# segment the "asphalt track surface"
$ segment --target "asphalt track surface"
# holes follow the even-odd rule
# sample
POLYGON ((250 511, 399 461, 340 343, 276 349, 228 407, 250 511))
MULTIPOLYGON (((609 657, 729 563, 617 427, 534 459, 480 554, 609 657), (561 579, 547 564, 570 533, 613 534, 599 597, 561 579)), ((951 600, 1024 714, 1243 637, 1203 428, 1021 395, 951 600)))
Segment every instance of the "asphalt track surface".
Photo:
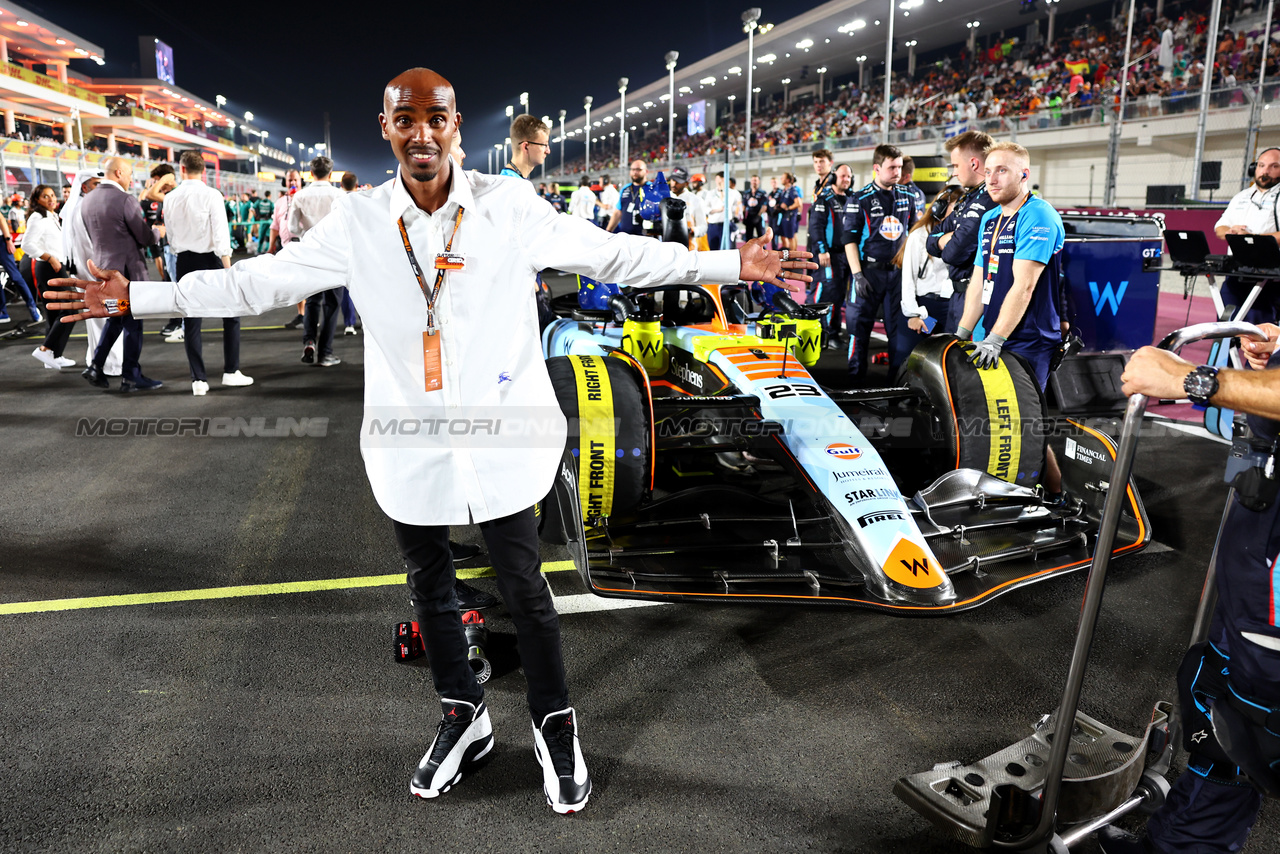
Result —
MULTIPOLYGON (((390 524, 373 502, 358 452, 363 363, 360 337, 338 338, 339 367, 302 366, 299 333, 280 328, 290 310, 245 320, 241 365, 256 385, 191 396, 182 346, 163 343, 149 322, 142 367, 165 388, 132 396, 92 389, 73 370, 47 371, 29 355, 37 340, 0 341, 0 448, 4 448, 0 524, 0 851, 765 851, 938 852, 972 850, 948 841, 891 795, 896 778, 953 758, 971 762, 1023 737, 1034 720, 1057 705, 1084 585, 1080 574, 1011 593, 975 611, 944 618, 906 619, 850 610, 686 605, 623 608, 587 594, 572 570, 547 573, 563 607, 564 654, 595 790, 585 811, 567 818, 552 814, 542 795, 511 627, 500 610, 491 615, 496 674, 486 691, 498 739, 490 760, 434 802, 410 797, 408 780, 434 732, 439 710, 425 669, 391 661, 391 624, 411 616, 390 524), (323 437, 76 437, 81 417, 329 418, 323 437), (28 603, 105 596, 64 610, 24 611, 28 603), (144 594, 247 586, 284 585, 168 597, 144 594)), ((1226 492, 1219 480, 1225 447, 1184 433, 1163 431, 1140 444, 1136 473, 1159 546, 1114 563, 1081 710, 1124 730, 1140 733, 1155 699, 1172 698, 1172 675, 1186 641, 1226 492)), ((1280 851, 1274 805, 1266 805, 1247 852, 1280 851)), ((210 371, 220 368, 220 331, 205 330, 210 371)), ((543 546, 549 570, 567 557, 561 549, 543 546)), ((839 354, 828 354, 822 367, 838 378, 839 354)), ((73 339, 68 354, 83 364, 83 339, 73 339)), ((477 529, 464 527, 454 538, 480 543, 477 529)))

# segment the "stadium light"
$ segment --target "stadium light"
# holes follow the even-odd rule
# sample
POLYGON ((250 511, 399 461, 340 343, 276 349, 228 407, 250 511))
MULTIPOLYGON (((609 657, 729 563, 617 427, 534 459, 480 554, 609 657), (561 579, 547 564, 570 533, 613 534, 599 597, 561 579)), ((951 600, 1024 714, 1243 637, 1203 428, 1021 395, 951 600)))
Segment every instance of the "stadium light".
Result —
POLYGON ((253 121, 254 117, 253 113, 247 110, 244 114, 245 121, 249 122, 253 121))
POLYGON ((220 95, 215 95, 215 101, 218 107, 221 108, 225 106, 227 102, 227 100, 224 96, 220 95))
POLYGON ((865 91, 864 64, 868 57, 864 54, 856 57, 859 67, 859 91, 865 91))
POLYGON ((796 43, 796 48, 804 50, 807 52, 814 44, 813 40, 809 38, 806 38, 796 43))
POLYGON ((750 175, 750 158, 752 135, 752 104, 754 57, 754 35, 761 12, 760 8, 754 7, 748 9, 742 13, 741 17, 748 40, 747 83, 747 96, 745 128, 745 154, 746 174, 750 175))
POLYGON ((825 74, 828 70, 826 66, 820 66, 817 70, 820 79, 819 94, 819 102, 821 103, 825 97, 825 74))
MULTIPOLYGON (((625 96, 629 82, 629 78, 623 77, 618 80, 617 84, 620 97, 620 114, 625 116, 625 96)), ((625 126, 620 128, 621 133, 619 134, 620 142, 620 164, 624 164, 623 169, 627 161, 627 149, 628 135, 625 131, 625 126)))
POLYGON ((567 110, 562 109, 559 111, 560 133, 560 147, 561 158, 560 171, 563 176, 564 173, 564 163, 565 119, 567 114, 567 110))
POLYGON ((674 113, 675 102, 674 97, 675 92, 674 77, 674 71, 677 65, 679 51, 669 51, 664 57, 669 76, 669 92, 661 99, 667 101, 668 107, 668 170, 674 169, 674 130, 675 126, 674 113))
MULTIPOLYGON (((590 115, 593 99, 591 95, 584 98, 584 108, 585 112, 584 129, 586 131, 585 150, 585 156, 584 161, 586 170, 590 172, 590 161, 589 157, 592 138, 590 132, 592 126, 590 115)), ((593 126, 600 126, 598 122, 593 126)))

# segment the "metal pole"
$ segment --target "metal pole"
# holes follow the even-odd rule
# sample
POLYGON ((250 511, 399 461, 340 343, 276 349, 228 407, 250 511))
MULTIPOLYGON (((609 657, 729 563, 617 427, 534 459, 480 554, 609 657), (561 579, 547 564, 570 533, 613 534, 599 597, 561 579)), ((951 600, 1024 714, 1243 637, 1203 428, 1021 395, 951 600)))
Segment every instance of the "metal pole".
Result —
POLYGON ((563 176, 565 172, 565 154, 564 150, 565 142, 565 129, 564 124, 567 111, 561 109, 559 114, 560 124, 560 172, 563 176))
POLYGON ((1103 203, 1104 207, 1114 207, 1116 203, 1119 152, 1127 91, 1127 83, 1130 66, 1130 58, 1135 4, 1135 0, 1129 0, 1128 24, 1124 60, 1120 82, 1120 93, 1118 111, 1113 119, 1109 137, 1107 171, 1103 203))
POLYGON ((625 98, 627 81, 624 77, 619 83, 620 103, 620 125, 619 129, 620 145, 620 167, 624 169, 628 167, 627 160, 627 152, 626 111, 625 98))
POLYGON ((889 116, 889 109, 891 94, 891 85, 893 40, 895 17, 894 5, 897 0, 890 0, 889 7, 888 35, 886 45, 886 66, 884 92, 884 114, 882 140, 883 144, 888 144, 890 123, 889 116))
POLYGON ((1190 198, 1198 200, 1207 124, 1207 117, 1216 47, 1216 40, 1220 23, 1222 0, 1214 0, 1210 28, 1207 34, 1207 45, 1202 84, 1193 166, 1192 186, 1190 192, 1190 198))
MULTIPOLYGON (((1257 92, 1252 105, 1248 127, 1242 173, 1241 190, 1247 188, 1251 180, 1248 174, 1248 164, 1254 161, 1258 127, 1261 121, 1262 102, 1270 37, 1263 39, 1262 53, 1260 66, 1257 92)), ((1274 0, 1269 0, 1266 25, 1263 32, 1269 34, 1273 18, 1274 0)))
POLYGON ((672 50, 666 55, 667 69, 669 73, 668 114, 668 171, 674 168, 675 153, 674 148, 674 97, 675 93, 674 80, 674 71, 678 57, 678 52, 672 50))
POLYGON ((753 89, 754 39, 755 20, 747 23, 748 45, 746 108, 745 141, 745 158, 747 174, 750 175, 750 161, 752 137, 752 110, 754 94, 753 89))
POLYGON ((584 129, 586 137, 585 142, 585 169, 589 174, 591 170, 590 158, 591 131, 590 109, 593 100, 591 96, 587 96, 584 103, 585 113, 585 118, 584 129))

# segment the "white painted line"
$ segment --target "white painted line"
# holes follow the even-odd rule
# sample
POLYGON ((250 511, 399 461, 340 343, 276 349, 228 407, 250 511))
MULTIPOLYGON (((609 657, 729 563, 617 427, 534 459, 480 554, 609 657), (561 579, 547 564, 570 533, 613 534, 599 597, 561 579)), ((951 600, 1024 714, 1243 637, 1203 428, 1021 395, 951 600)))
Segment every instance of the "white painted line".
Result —
POLYGON ((1145 417, 1179 432, 1183 432, 1196 437, 1208 439, 1214 442, 1225 445, 1232 445, 1229 440, 1210 433, 1201 425, 1189 424, 1164 417, 1159 415, 1147 414, 1145 417))
POLYGON ((605 598, 590 594, 576 594, 555 597, 555 605, 557 612, 561 615, 615 610, 671 604, 662 602, 622 599, 605 598))

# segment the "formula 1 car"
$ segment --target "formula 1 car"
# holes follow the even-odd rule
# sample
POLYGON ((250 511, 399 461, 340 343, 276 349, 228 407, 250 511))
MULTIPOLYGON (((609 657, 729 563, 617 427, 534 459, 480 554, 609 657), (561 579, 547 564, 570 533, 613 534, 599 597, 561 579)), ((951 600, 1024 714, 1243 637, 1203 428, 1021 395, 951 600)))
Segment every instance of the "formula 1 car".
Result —
MULTIPOLYGON (((585 281, 579 293, 555 301, 558 316, 542 333, 549 374, 569 423, 569 441, 555 486, 539 507, 541 537, 567 546, 586 586, 600 596, 667 601, 778 602, 856 606, 903 614, 945 613, 973 608, 1009 591, 1084 567, 1090 558, 1117 448, 1110 438, 1078 421, 1051 422, 1029 366, 1007 353, 994 370, 979 371, 968 362, 968 345, 951 336, 926 337, 905 363, 896 387, 846 391, 822 387, 809 372, 821 353, 823 306, 799 306, 782 294, 772 297, 773 308, 749 315, 749 285, 668 286, 631 290, 585 281), (1062 472, 1063 494, 1052 501, 1038 484, 1051 444, 1062 472)), ((1132 482, 1112 554, 1134 553, 1150 542, 1150 525, 1132 482)))

